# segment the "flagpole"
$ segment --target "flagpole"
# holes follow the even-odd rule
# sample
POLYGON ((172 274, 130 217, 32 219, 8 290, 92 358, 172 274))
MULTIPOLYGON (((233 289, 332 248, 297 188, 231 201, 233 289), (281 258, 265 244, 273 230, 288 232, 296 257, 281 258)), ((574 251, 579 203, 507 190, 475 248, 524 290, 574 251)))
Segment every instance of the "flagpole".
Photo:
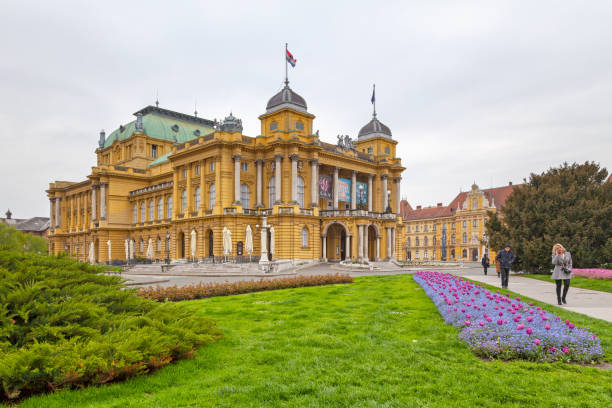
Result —
POLYGON ((375 90, 375 84, 373 84, 373 116, 376 117, 376 107, 375 90))
POLYGON ((285 62, 285 66, 286 74, 285 84, 288 85, 289 81, 288 80, 288 63, 287 59, 288 43, 286 43, 286 49, 284 57, 285 62))

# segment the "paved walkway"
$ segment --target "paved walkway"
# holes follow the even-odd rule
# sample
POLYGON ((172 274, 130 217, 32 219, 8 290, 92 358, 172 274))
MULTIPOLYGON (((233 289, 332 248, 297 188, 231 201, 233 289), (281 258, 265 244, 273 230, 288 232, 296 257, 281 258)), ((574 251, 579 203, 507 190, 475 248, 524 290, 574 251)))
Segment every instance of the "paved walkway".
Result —
MULTIPOLYGON (((567 305, 561 306, 571 311, 584 314, 588 316, 612 322, 612 293, 579 288, 570 286, 567 298, 567 305)), ((516 293, 553 305, 557 306, 556 291, 554 281, 547 282, 515 275, 511 275, 509 279, 509 285, 508 289, 516 293)), ((458 275, 493 286, 501 288, 501 281, 498 277, 493 267, 492 274, 484 275, 481 268, 475 269, 471 269, 457 270, 450 272, 458 275)))

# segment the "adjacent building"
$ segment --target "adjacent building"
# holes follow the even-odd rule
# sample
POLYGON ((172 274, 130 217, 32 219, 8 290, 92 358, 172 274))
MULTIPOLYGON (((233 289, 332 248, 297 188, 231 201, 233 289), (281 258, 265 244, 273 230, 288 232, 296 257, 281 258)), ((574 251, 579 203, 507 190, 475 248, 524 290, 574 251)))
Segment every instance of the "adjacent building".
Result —
POLYGON ((25 233, 37 236, 43 237, 47 237, 48 232, 50 225, 50 219, 45 217, 34 217, 26 219, 17 219, 13 218, 10 209, 5 212, 6 218, 0 218, 0 222, 13 227, 17 230, 25 233))
POLYGON ((65 252, 82 260, 91 259, 97 262, 124 262, 131 256, 162 260, 192 259, 202 261, 250 255, 247 236, 252 236, 253 255, 262 259, 315 260, 333 260, 350 259, 360 261, 405 257, 405 234, 400 213, 400 183, 403 167, 390 129, 377 118, 376 111, 355 139, 338 135, 336 144, 325 143, 313 128, 315 115, 308 111, 305 99, 292 90, 286 80, 284 87, 270 99, 260 117, 261 135, 244 136, 241 120, 231 114, 219 122, 150 105, 134 113, 135 119, 107 135, 102 130, 96 151, 97 162, 88 175, 79 182, 57 181, 50 183, 47 193, 50 203, 51 227, 49 236, 51 253, 65 252), (232 249, 224 254, 223 233, 225 228, 231 233, 232 249))
POLYGON ((470 191, 459 193, 448 206, 444 206, 440 202, 434 207, 423 208, 419 205, 414 209, 404 200, 401 204, 401 213, 405 224, 406 236, 405 254, 406 259, 419 261, 428 260, 453 260, 476 261, 480 260, 484 253, 488 254, 493 264, 496 255, 495 250, 488 247, 488 240, 485 227, 488 219, 487 211, 495 212, 502 208, 507 198, 516 186, 510 183, 506 186, 481 190, 477 185, 473 184, 470 191))

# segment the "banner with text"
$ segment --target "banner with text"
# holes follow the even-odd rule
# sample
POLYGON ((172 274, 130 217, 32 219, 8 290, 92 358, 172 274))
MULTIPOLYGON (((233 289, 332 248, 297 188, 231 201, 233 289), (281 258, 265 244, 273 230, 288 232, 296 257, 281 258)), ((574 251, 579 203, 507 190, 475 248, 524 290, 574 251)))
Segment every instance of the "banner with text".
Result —
POLYGON ((351 181, 350 179, 338 178, 338 200, 344 202, 350 202, 351 200, 351 181))
POLYGON ((319 175, 319 194, 320 198, 328 199, 330 200, 333 198, 332 193, 332 181, 330 176, 324 175, 319 175))

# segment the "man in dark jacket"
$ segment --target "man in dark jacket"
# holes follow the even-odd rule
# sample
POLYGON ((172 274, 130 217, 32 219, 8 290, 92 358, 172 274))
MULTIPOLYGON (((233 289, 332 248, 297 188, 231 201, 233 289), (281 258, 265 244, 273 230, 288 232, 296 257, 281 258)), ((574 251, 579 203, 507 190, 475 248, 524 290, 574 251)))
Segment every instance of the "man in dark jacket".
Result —
POLYGON ((498 252, 496 258, 500 265, 501 270, 501 274, 502 288, 507 289, 508 287, 508 281, 510 269, 515 259, 514 253, 511 249, 510 244, 506 244, 504 249, 498 252))

